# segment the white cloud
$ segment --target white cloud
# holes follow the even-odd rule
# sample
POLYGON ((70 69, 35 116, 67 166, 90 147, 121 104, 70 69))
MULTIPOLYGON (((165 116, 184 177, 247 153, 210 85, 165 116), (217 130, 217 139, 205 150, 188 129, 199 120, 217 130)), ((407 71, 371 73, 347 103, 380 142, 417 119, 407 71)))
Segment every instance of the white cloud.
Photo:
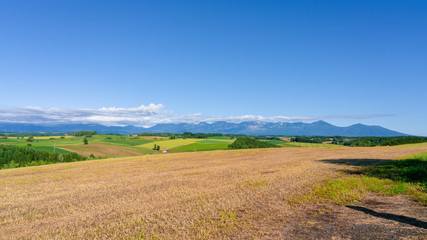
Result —
POLYGON ((123 125, 136 124, 145 120, 143 119, 152 116, 159 115, 163 107, 163 104, 149 104, 148 106, 142 105, 140 107, 132 108, 117 108, 113 107, 111 108, 89 109, 63 109, 53 108, 45 109, 38 107, 30 106, 21 108, 9 109, 0 109, 0 121, 5 122, 32 123, 44 124, 67 123, 96 123, 106 125, 123 125))
POLYGON ((0 122, 26 123, 45 124, 74 123, 85 123, 100 124, 110 126, 134 125, 147 127, 162 123, 193 123, 223 121, 229 122, 258 121, 268 122, 303 121, 309 121, 333 119, 360 119, 384 117, 393 116, 389 114, 355 115, 333 115, 329 116, 305 117, 274 116, 268 117, 256 115, 230 116, 204 116, 200 113, 185 115, 175 115, 168 111, 163 110, 164 106, 161 104, 152 104, 146 105, 142 105, 138 107, 130 108, 103 107, 99 109, 66 109, 50 108, 46 109, 38 107, 32 106, 10 109, 0 109, 0 122))

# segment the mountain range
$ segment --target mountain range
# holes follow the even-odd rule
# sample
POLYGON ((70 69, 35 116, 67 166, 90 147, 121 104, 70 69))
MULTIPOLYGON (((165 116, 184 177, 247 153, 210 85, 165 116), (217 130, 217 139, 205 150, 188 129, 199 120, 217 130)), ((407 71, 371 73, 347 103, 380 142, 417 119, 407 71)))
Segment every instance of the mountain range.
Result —
POLYGON ((378 126, 370 126, 361 124, 357 124, 346 127, 341 127, 335 126, 324 121, 319 121, 311 123, 293 122, 295 123, 283 122, 267 122, 253 121, 237 123, 232 123, 221 121, 210 123, 203 122, 195 124, 193 123, 178 123, 158 124, 152 127, 148 128, 133 126, 107 126, 96 124, 55 124, 51 125, 18 123, 0 123, 0 133, 14 132, 63 133, 87 130, 102 133, 134 134, 141 133, 181 133, 185 132, 202 133, 244 134, 249 135, 272 135, 295 136, 346 136, 350 137, 371 136, 407 136, 409 135, 378 126))

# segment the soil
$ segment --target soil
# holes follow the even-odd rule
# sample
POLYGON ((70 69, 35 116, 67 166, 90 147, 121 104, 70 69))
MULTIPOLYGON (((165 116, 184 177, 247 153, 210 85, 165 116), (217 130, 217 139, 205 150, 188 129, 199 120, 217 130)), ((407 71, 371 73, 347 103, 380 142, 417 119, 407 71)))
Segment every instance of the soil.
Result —
POLYGON ((77 153, 86 156, 90 156, 88 155, 93 154, 96 156, 135 156, 142 155, 138 152, 114 146, 96 143, 91 143, 93 144, 83 145, 72 145, 64 147, 56 147, 58 148, 69 151, 77 153))
POLYGON ((350 206, 341 206, 329 204, 312 204, 304 206, 305 209, 302 214, 294 217, 283 230, 281 234, 283 239, 427 239, 427 206, 421 205, 403 195, 395 196, 380 196, 371 194, 361 202, 350 206))

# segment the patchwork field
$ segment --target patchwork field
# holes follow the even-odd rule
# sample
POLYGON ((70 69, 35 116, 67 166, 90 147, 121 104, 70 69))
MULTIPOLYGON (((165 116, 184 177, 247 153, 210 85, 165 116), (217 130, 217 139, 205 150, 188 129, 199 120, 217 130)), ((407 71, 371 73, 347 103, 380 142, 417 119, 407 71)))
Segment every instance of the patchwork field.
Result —
MULTIPOLYGON (((395 159, 408 155, 427 151, 426 145, 409 147, 333 148, 284 148, 161 154, 49 165, 34 167, 0 170, 0 239, 32 238, 51 239, 258 239, 262 238, 271 239, 304 238, 304 234, 289 229, 306 206, 295 204, 295 200, 308 193, 317 185, 341 175, 341 171, 353 168, 342 164, 336 164, 344 161, 367 162, 395 159)), ((299 224, 297 230, 313 223, 307 222, 305 226, 299 224)))
POLYGON ((82 145, 73 145, 57 147, 61 150, 63 150, 71 152, 75 152, 82 155, 87 156, 88 156, 92 154, 99 157, 100 156, 134 156, 141 155, 141 153, 137 151, 134 151, 126 149, 122 147, 115 146, 104 144, 96 143, 92 143, 94 144, 82 145))
POLYGON ((83 144, 84 137, 66 136, 42 136, 34 137, 33 142, 27 142, 28 136, 17 139, 16 137, 9 137, 6 139, 0 139, 0 144, 7 144, 46 150, 51 152, 55 151, 62 153, 75 152, 82 155, 88 156, 92 154, 98 157, 136 156, 137 155, 153 154, 155 151, 153 150, 154 144, 159 145, 161 149, 166 148, 170 151, 195 151, 218 150, 227 149, 227 146, 235 140, 222 137, 207 139, 174 139, 170 140, 169 138, 153 136, 129 136, 107 135, 95 135, 88 138, 89 144, 83 144))

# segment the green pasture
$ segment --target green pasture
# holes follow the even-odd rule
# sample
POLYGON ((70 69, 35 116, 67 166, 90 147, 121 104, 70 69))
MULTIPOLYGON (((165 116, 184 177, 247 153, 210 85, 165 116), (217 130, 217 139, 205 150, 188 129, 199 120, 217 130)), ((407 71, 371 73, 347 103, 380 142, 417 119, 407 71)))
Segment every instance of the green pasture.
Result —
POLYGON ((301 147, 296 145, 295 145, 289 142, 278 140, 267 140, 266 142, 277 145, 277 146, 284 147, 301 147))
POLYGON ((353 175, 349 175, 328 181, 317 187, 307 195, 302 198, 302 201, 311 200, 321 202, 333 202, 344 205, 351 204, 366 197, 368 193, 373 192, 382 195, 394 196, 400 194, 405 194, 417 200, 422 204, 427 205, 427 152, 408 156, 396 161, 390 161, 386 164, 382 163, 364 166, 353 173, 353 175))
POLYGON ((103 142, 109 144, 118 145, 135 146, 144 144, 153 142, 156 140, 146 139, 134 139, 130 138, 126 139, 116 139, 112 138, 114 139, 104 139, 103 142))
POLYGON ((215 137, 208 137, 208 139, 221 140, 229 140, 230 142, 231 138, 229 137, 225 137, 217 136, 215 137))
POLYGON ((154 144, 159 145, 161 149, 165 148, 170 149, 187 145, 195 143, 199 140, 197 139, 174 139, 170 140, 157 140, 153 142, 147 143, 140 145, 137 146, 139 147, 152 149, 150 148, 153 148, 154 144))
POLYGON ((234 141, 230 139, 172 139, 170 140, 158 140, 143 144, 138 146, 139 147, 148 149, 152 149, 155 144, 160 146, 160 149, 166 148, 172 151, 198 151, 207 150, 224 149, 228 148, 226 147, 234 141))
POLYGON ((230 139, 225 140, 227 139, 219 139, 213 140, 207 139, 209 140, 199 140, 198 143, 207 144, 211 144, 226 143, 230 144, 235 141, 230 139))
POLYGON ((10 144, 17 143, 26 142, 25 139, 18 139, 14 138, 2 139, 0 137, 0 143, 10 144))
POLYGON ((54 147, 52 146, 29 146, 27 147, 33 148, 37 150, 44 150, 50 152, 55 152, 62 154, 67 154, 71 152, 69 151, 57 148, 55 148, 55 151, 54 151, 54 147))
POLYGON ((217 150, 224 150, 228 148, 229 143, 194 143, 186 146, 174 148, 169 151, 171 151, 175 152, 182 151, 198 151, 217 150))

